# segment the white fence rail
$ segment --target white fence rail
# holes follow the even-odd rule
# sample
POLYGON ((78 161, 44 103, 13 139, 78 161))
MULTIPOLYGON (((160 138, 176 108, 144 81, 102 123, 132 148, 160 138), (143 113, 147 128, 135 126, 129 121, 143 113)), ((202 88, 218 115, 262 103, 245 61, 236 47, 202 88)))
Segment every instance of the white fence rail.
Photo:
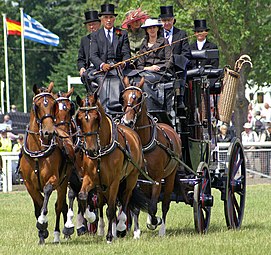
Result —
POLYGON ((2 172, 0 175, 0 190, 2 190, 4 192, 8 192, 12 191, 12 173, 15 169, 12 168, 12 161, 18 161, 19 156, 18 158, 19 153, 17 152, 0 152, 0 155, 2 159, 2 172))

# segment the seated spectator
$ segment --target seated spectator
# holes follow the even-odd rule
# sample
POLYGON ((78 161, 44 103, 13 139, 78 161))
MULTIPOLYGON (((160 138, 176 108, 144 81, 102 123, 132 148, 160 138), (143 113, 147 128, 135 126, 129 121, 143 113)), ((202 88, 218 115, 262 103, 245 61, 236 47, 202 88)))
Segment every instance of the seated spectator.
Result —
POLYGON ((265 129, 265 119, 261 116, 261 112, 260 111, 256 111, 255 116, 252 120, 251 123, 253 127, 254 131, 256 131, 259 137, 260 137, 262 133, 265 129))
POLYGON ((264 108, 262 109, 261 114, 262 118, 264 118, 265 122, 271 122, 271 109, 268 103, 264 103, 264 108))
POLYGON ((231 142, 232 138, 232 136, 228 133, 228 129, 227 125, 223 124, 222 126, 221 124, 219 131, 220 129, 220 133, 217 136, 217 142, 231 142))
POLYGON ((12 150, 12 142, 10 138, 9 138, 7 134, 7 130, 2 130, 1 133, 0 141, 1 145, 0 147, 0 151, 11 152, 12 150))
MULTIPOLYGON (((252 124, 247 122, 243 125, 244 130, 241 134, 241 139, 243 143, 250 142, 258 142, 259 140, 258 136, 256 132, 252 130, 252 124)), ((245 146, 245 150, 252 150, 245 153, 246 161, 247 168, 251 171, 252 174, 249 176, 252 177, 253 179, 254 175, 253 171, 255 171, 255 153, 257 153, 253 150, 255 150, 255 146, 245 146)))
POLYGON ((13 152, 20 152, 24 142, 24 137, 23 135, 19 135, 18 140, 17 138, 17 143, 15 144, 14 145, 12 149, 13 152))
POLYGON ((248 123, 245 123, 243 127, 244 129, 244 130, 241 134, 241 138, 243 143, 246 142, 258 142, 259 140, 259 138, 256 132, 252 130, 252 124, 247 122, 248 123))
POLYGON ((3 124, 9 125, 11 129, 12 125, 12 120, 11 120, 9 115, 7 113, 4 117, 3 124))
POLYGON ((17 112, 17 108, 16 105, 12 104, 14 105, 11 105, 11 112, 17 112))

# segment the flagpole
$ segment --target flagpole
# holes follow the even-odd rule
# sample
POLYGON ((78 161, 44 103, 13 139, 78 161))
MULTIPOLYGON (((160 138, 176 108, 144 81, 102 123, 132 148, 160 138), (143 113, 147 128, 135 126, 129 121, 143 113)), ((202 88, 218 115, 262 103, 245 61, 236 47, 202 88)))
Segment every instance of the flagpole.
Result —
POLYGON ((24 37, 24 21, 23 8, 20 8, 21 24, 21 41, 22 59, 22 70, 23 94, 24 112, 25 113, 27 113, 27 100, 26 82, 25 65, 25 54, 24 37))
MULTIPOLYGON (((7 112, 11 111, 10 110, 10 106, 9 91, 9 77, 8 62, 8 58, 7 41, 7 31, 6 18, 6 14, 2 14, 3 16, 4 39, 4 43, 5 61, 5 66, 6 84, 6 96, 7 112)), ((4 108, 3 111, 4 113, 4 108)))

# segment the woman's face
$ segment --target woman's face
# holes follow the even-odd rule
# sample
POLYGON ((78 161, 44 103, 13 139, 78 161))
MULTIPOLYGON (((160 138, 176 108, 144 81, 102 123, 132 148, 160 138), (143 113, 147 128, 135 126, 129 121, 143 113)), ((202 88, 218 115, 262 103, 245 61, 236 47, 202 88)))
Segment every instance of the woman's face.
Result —
POLYGON ((159 27, 157 26, 152 26, 147 28, 147 33, 148 33, 150 37, 152 37, 156 36, 159 29, 159 27))
POLYGON ((134 30, 139 29, 141 25, 141 21, 139 20, 137 20, 129 24, 131 29, 134 30))

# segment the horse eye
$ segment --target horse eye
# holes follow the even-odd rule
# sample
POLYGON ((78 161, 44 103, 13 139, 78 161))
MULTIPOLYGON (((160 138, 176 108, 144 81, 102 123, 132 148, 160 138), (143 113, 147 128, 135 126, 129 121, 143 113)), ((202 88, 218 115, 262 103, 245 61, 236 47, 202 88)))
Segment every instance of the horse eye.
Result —
POLYGON ((136 95, 134 93, 132 96, 132 99, 136 100, 134 99, 136 99, 136 95))

